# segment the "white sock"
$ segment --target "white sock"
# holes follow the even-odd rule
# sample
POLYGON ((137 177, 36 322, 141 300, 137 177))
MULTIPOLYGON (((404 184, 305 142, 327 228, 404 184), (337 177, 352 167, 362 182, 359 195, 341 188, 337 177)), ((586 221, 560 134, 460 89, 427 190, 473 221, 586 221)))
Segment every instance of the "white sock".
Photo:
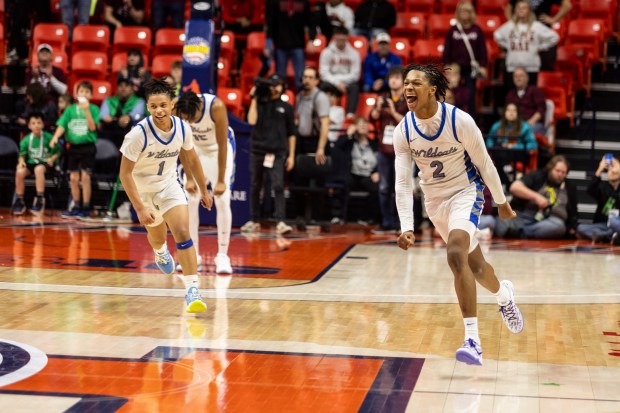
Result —
POLYGON ((183 276, 183 282, 187 291, 189 288, 194 287, 198 288, 199 286, 197 273, 192 275, 187 275, 183 276))
POLYGON ((508 304, 511 298, 510 292, 506 285, 500 283, 500 287, 498 291, 497 292, 493 294, 496 298, 498 303, 500 306, 504 306, 508 304))
POLYGON ((158 254, 162 254, 166 252, 168 250, 167 248, 167 244, 165 243, 158 249, 153 248, 154 252, 158 254))
POLYGON ((470 338, 474 340, 480 345, 480 340, 478 330, 478 322, 477 317, 469 317, 463 319, 465 328, 465 340, 470 338))

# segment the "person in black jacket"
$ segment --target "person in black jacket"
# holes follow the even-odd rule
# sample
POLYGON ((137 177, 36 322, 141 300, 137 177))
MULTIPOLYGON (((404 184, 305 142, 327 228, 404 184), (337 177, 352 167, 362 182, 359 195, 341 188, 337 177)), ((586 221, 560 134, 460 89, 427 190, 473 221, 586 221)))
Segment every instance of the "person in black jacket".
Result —
POLYGON ((354 13, 355 15, 355 34, 365 36, 372 41, 379 32, 388 32, 396 23, 396 10, 393 4, 385 0, 366 0, 358 6, 354 13))
MULTIPOLYGON (((597 202, 597 207, 592 224, 580 224, 577 228, 577 234, 584 238, 591 239, 595 242, 609 242, 613 235, 620 232, 620 217, 617 215, 620 208, 620 160, 613 158, 609 159, 604 157, 601 161, 595 174, 587 189, 589 195, 593 197, 597 202), (601 180, 601 174, 607 170, 608 181, 601 180)), ((613 240, 620 243, 620 238, 616 235, 613 240)))
POLYGON ((276 232, 282 234, 290 232, 292 228, 284 222, 285 214, 284 179, 285 171, 291 171, 295 163, 295 134, 294 111, 291 105, 281 100, 284 89, 284 79, 277 74, 272 74, 268 80, 268 91, 265 96, 255 87, 251 90, 250 95, 252 99, 248 114, 248 123, 254 126, 251 136, 250 170, 251 178, 251 220, 241 227, 241 231, 248 233, 260 231, 260 193, 263 186, 263 177, 266 172, 271 180, 271 187, 275 194, 275 210, 274 214, 277 221, 276 232))
POLYGON ((266 24, 266 42, 264 54, 271 59, 275 54, 276 64, 276 72, 282 79, 286 78, 286 70, 289 58, 294 68, 296 86, 299 90, 302 86, 301 78, 305 65, 305 50, 309 53, 314 53, 314 46, 313 42, 316 36, 316 25, 312 17, 309 0, 291 0, 287 1, 267 0, 265 20, 266 24), (306 43, 306 27, 308 32, 308 40, 306 43))
POLYGON ((561 155, 555 155, 547 164, 544 170, 532 171, 510 185, 510 192, 515 196, 512 202, 513 208, 517 214, 516 218, 508 221, 498 220, 495 230, 496 237, 517 237, 539 239, 555 239, 560 238, 567 234, 574 234, 577 222, 577 203, 576 188, 566 180, 569 169, 569 162, 561 155))

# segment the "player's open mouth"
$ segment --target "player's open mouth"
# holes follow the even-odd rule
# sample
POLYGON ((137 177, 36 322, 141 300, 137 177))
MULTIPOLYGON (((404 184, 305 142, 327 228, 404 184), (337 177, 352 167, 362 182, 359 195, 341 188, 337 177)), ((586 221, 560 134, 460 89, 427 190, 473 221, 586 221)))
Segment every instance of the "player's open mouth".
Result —
POLYGON ((155 116, 155 120, 156 119, 160 122, 164 121, 166 118, 165 114, 164 116, 159 117, 155 116))
POLYGON ((406 95, 406 101, 408 104, 412 104, 416 102, 417 100, 417 96, 413 95, 406 95))

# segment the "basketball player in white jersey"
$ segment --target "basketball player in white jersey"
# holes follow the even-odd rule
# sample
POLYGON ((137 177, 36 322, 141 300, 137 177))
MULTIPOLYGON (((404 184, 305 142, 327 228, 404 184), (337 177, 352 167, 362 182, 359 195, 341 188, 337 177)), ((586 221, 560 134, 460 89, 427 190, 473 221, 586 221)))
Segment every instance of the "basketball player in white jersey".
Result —
MULTIPOLYGON (((184 92, 175 104, 175 113, 190 124, 193 134, 196 151, 200 159, 204 175, 211 181, 217 214, 216 220, 218 237, 218 252, 215 258, 216 274, 229 274, 233 273, 228 253, 229 243, 232 226, 231 199, 231 189, 234 178, 235 139, 233 131, 228 125, 228 119, 226 107, 223 101, 211 94, 203 94, 197 95, 192 92, 184 92)), ((198 238, 199 220, 199 198, 195 182, 190 171, 185 171, 190 217, 190 231, 195 244, 198 255, 199 266, 201 263, 198 238)))
POLYGON ((453 106, 443 102, 448 83, 441 67, 434 64, 423 65, 411 64, 404 69, 404 95, 410 112, 403 119, 396 128, 393 138, 395 152, 396 184, 396 197, 402 232, 398 239, 399 247, 406 250, 414 244, 412 160, 420 169, 421 187, 425 196, 425 206, 430 219, 447 245, 447 259, 454 276, 454 284, 465 326, 465 340, 463 346, 456 351, 456 359, 467 364, 482 365, 482 352, 478 330, 476 293, 476 281, 496 296, 503 321, 512 333, 519 333, 523 327, 523 318, 514 301, 514 289, 512 283, 506 280, 499 282, 492 266, 485 261, 477 240, 474 236, 484 201, 483 189, 486 184, 498 206, 500 219, 511 219, 515 214, 506 200, 497 172, 488 153, 481 133, 471 116, 453 106))
POLYGON ((177 175, 177 163, 179 159, 199 183, 200 199, 203 205, 210 209, 213 201, 206 190, 206 180, 203 174, 199 159, 194 149, 191 129, 179 118, 171 115, 175 90, 164 81, 159 79, 153 79, 144 84, 148 110, 152 114, 140 122, 126 135, 120 150, 123 155, 121 162, 120 173, 121 182, 138 216, 139 221, 147 230, 148 240, 154 251, 156 264, 166 274, 173 274, 176 266, 166 244, 167 228, 171 231, 176 243, 178 257, 183 269, 183 279, 186 289, 186 311, 192 313, 206 311, 206 305, 202 299, 198 287, 196 252, 190 235, 187 199, 177 175))

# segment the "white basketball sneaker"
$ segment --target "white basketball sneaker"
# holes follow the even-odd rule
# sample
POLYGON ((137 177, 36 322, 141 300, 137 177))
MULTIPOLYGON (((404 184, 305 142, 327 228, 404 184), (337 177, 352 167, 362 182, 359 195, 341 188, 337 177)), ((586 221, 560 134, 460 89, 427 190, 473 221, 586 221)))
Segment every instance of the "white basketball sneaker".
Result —
POLYGON ((465 363, 469 365, 482 365, 482 350, 480 344, 473 339, 468 337, 464 342, 461 348, 456 351, 456 357, 457 361, 465 363))
POLYGON ((514 288, 512 282, 507 280, 504 280, 499 283, 507 288, 510 292, 510 301, 506 305, 502 306, 500 305, 499 311, 503 320, 505 324, 512 333, 519 333, 523 330, 524 324, 524 320, 522 314, 517 306, 514 301, 514 288))
POLYGON ((230 261, 229 257, 225 254, 221 253, 218 253, 215 258, 214 262, 216 266, 216 271, 214 271, 218 274, 232 274, 233 272, 230 261))

